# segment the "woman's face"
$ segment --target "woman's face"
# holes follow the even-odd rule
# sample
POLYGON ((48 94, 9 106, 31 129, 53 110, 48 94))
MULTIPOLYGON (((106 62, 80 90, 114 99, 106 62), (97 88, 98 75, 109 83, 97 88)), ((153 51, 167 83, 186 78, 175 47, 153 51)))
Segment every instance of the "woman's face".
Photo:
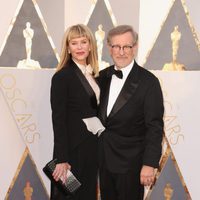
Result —
POLYGON ((85 37, 80 37, 72 39, 69 42, 69 50, 74 61, 80 64, 85 65, 86 65, 86 60, 89 54, 90 49, 90 45, 89 40, 85 37))

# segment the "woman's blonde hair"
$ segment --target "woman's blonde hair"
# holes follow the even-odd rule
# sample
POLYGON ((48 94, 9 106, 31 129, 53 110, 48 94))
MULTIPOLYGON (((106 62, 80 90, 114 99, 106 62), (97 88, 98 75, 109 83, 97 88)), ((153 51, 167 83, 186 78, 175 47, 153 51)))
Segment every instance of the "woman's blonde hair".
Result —
POLYGON ((57 66, 57 71, 62 69, 69 60, 71 58, 71 54, 69 52, 69 41, 72 39, 81 37, 85 37, 89 40, 90 50, 89 54, 86 61, 88 65, 89 63, 93 69, 95 77, 96 76, 98 76, 98 63, 97 46, 96 41, 90 29, 86 26, 82 24, 78 24, 70 27, 66 30, 63 40, 61 53, 60 57, 60 61, 58 65, 57 66))

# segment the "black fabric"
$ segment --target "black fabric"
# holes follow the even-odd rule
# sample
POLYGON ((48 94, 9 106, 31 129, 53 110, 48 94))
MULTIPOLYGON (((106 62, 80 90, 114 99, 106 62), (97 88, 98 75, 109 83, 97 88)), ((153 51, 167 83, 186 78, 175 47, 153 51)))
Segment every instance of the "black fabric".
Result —
POLYGON ((123 74, 121 70, 115 70, 113 66, 110 71, 110 76, 115 75, 119 78, 122 79, 123 78, 123 74))
MULTIPOLYGON (((87 130, 86 126, 82 119, 85 118, 97 116, 97 106, 96 97, 90 85, 76 64, 71 60, 69 60, 65 67, 56 72, 52 78, 51 87, 51 98, 52 118, 54 134, 54 149, 53 158, 57 158, 58 163, 68 162, 71 166, 71 170, 72 172, 82 184, 80 189, 72 199, 75 200, 80 200, 84 199, 91 200, 95 199, 97 190, 95 186, 97 177, 97 137, 87 130)), ((52 183, 52 188, 51 199, 63 200, 68 198, 52 183)))
POLYGON ((129 196, 132 200, 140 199, 142 191, 140 183, 140 172, 143 165, 151 166, 155 168, 158 167, 162 149, 163 127, 163 114, 164 110, 162 93, 158 78, 135 62, 117 98, 109 115, 107 117, 107 109, 111 78, 109 75, 113 70, 114 66, 109 67, 101 71, 98 80, 101 90, 99 111, 98 115, 103 124, 107 128, 102 133, 99 138, 98 144, 100 173, 100 180, 102 196, 102 200, 129 200, 129 196), (122 183, 127 184, 124 187, 122 183), (105 171, 100 170, 105 168, 105 171), (134 189, 134 194, 132 193, 134 189))
POLYGON ((100 184, 101 196, 101 200, 107 200, 111 199, 116 200, 143 200, 144 191, 144 187, 140 184, 139 179, 140 172, 138 171, 132 170, 122 174, 118 173, 113 173, 108 170, 105 168, 100 168, 100 184))

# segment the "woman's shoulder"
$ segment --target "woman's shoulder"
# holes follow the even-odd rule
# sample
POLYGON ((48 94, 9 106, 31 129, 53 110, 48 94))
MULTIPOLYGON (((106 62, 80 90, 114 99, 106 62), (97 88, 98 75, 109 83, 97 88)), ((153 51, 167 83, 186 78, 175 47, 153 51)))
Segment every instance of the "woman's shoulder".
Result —
POLYGON ((63 67, 63 68, 55 72, 55 73, 52 78, 52 82, 59 82, 59 81, 63 82, 63 81, 65 82, 70 79, 71 75, 72 72, 71 67, 63 67))
POLYGON ((64 66, 63 68, 55 72, 54 76, 56 77, 60 77, 67 76, 72 73, 72 67, 70 66, 64 66))

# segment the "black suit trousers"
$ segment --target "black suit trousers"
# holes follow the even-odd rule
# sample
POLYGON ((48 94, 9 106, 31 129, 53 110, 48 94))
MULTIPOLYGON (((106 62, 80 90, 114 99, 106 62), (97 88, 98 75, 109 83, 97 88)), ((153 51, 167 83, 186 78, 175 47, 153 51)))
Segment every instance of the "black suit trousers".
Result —
POLYGON ((105 168, 100 168, 100 182, 101 200, 143 200, 144 191, 144 187, 140 184, 140 172, 131 170, 126 173, 113 173, 108 170, 105 168))

